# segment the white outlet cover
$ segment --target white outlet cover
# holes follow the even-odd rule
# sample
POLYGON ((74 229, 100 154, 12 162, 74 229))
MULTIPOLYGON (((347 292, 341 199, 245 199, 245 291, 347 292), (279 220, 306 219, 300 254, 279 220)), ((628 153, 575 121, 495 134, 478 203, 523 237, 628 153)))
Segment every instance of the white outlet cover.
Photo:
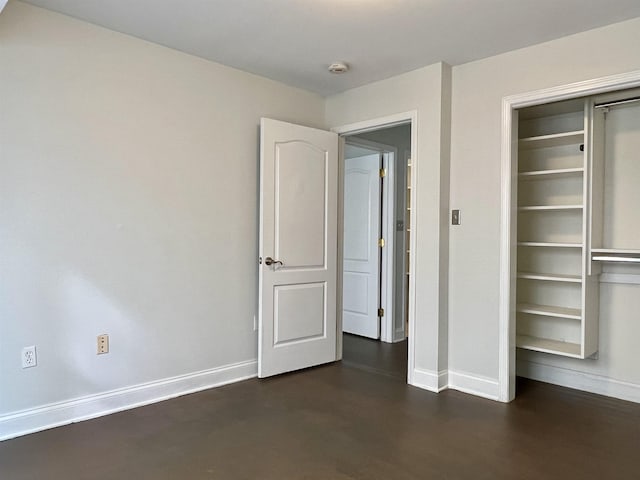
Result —
POLYGON ((22 348, 22 368, 29 368, 37 366, 37 361, 36 346, 30 346, 22 348))

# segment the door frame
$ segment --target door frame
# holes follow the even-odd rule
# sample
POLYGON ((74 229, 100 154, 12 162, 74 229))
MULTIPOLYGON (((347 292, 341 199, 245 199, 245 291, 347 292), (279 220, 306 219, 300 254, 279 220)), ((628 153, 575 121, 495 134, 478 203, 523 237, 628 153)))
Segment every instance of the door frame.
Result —
MULTIPOLYGON (((358 134, 406 124, 411 125, 411 152, 412 162, 411 185, 411 206, 410 221, 411 229, 409 237, 410 245, 415 245, 417 236, 417 215, 416 188, 419 170, 418 165, 418 113, 416 110, 394 114, 332 128, 331 131, 340 135, 339 150, 339 178, 344 178, 344 154, 345 136, 358 134)), ((416 298, 415 294, 416 274, 416 250, 411 248, 409 262, 409 311, 409 332, 415 332, 415 322, 416 298)), ((342 360, 342 271, 338 268, 337 303, 337 311, 336 360, 342 360)), ((343 257, 343 230, 344 188, 339 181, 338 197, 338 262, 342 265, 343 257)), ((408 338, 408 356, 407 383, 414 384, 415 354, 416 337, 412 333, 408 338)))
POLYGON ((385 310, 385 315, 380 321, 380 340, 389 343, 394 343, 394 312, 395 304, 394 300, 395 272, 395 178, 397 148, 377 142, 363 139, 349 137, 347 141, 345 137, 345 143, 366 148, 381 154, 383 166, 386 170, 385 182, 382 191, 382 209, 381 234, 385 241, 385 246, 382 250, 382 257, 380 265, 381 284, 380 297, 380 307, 385 310))
POLYGON ((516 219, 517 171, 518 138, 517 131, 517 109, 559 101, 595 95, 624 89, 640 87, 640 69, 632 72, 610 76, 504 97, 502 103, 501 183, 500 254, 499 336, 499 401, 510 402, 515 398, 516 353, 515 338, 516 334, 515 313, 516 269, 517 248, 515 244, 517 223, 516 219))

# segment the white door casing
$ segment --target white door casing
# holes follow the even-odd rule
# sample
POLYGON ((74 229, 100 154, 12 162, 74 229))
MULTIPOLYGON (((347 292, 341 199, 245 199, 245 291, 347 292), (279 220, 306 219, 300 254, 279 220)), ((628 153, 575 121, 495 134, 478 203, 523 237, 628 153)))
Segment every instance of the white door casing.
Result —
POLYGON ((382 160, 380 153, 345 160, 344 191, 344 226, 343 261, 343 332, 380 339, 380 320, 378 316, 378 308, 380 304, 380 252, 378 244, 381 233, 381 181, 379 173, 382 160))
POLYGON ((337 253, 338 137, 335 133, 263 118, 261 124, 260 190, 259 267, 259 334, 258 373, 261 378, 325 363, 336 360, 336 311, 337 253), (275 262, 267 266, 267 258, 271 258, 275 262))

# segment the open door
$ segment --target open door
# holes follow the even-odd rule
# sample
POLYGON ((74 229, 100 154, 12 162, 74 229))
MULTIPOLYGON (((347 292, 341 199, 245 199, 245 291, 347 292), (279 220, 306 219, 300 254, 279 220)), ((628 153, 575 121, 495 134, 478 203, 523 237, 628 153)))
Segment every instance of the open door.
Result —
POLYGON ((343 279, 343 332, 350 333, 375 339, 380 339, 380 318, 377 313, 380 303, 380 249, 379 240, 381 236, 381 185, 380 168, 382 164, 382 154, 376 153, 345 160, 344 199, 344 246, 343 279))
POLYGON ((336 360, 336 323, 338 183, 338 134, 264 118, 261 122, 260 195, 259 339, 258 374, 260 378, 330 362, 336 360))

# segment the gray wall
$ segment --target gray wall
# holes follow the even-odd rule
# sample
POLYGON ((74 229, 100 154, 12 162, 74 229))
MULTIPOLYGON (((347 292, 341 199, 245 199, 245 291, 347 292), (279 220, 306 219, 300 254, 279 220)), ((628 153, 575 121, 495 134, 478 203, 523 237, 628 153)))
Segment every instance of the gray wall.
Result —
MULTIPOLYGON (((501 109, 502 97, 640 69, 640 58, 637 47, 640 43, 640 19, 635 19, 456 67, 453 71, 451 182, 451 207, 462 209, 462 225, 451 228, 450 259, 450 367, 454 370, 498 380, 498 329, 500 285, 499 270, 501 170, 501 109)), ((604 315, 602 324, 601 360, 595 361, 576 361, 549 355, 524 355, 528 358, 579 371, 592 372, 634 383, 640 389, 640 380, 637 367, 633 376, 625 365, 638 364, 637 356, 610 361, 605 358, 624 354, 628 349, 618 350, 607 341, 607 329, 620 327, 619 318, 611 319, 616 325, 606 325, 608 315, 604 315), (614 369, 603 365, 622 367, 614 369)), ((624 287, 615 293, 604 287, 602 297, 603 305, 623 301, 631 296, 624 287)))
POLYGON ((257 228, 258 128, 261 115, 321 128, 325 112, 322 97, 18 2, 10 2, 0 17, 0 268, 0 417, 7 413, 256 359, 258 338, 253 326, 257 305, 257 228), (39 366, 22 371, 19 352, 27 345, 37 345, 39 366), (96 356, 96 334, 110 333, 111 353, 96 356))
MULTIPOLYGON (((409 111, 416 111, 417 159, 416 325, 413 380, 419 385, 437 389, 441 372, 449 370, 494 383, 498 376, 498 339, 501 103, 504 96, 639 69, 640 18, 453 68, 437 64, 345 92, 327 99, 14 1, 0 15, 0 254, 2 275, 0 293, 0 416, 11 412, 254 359, 257 342, 253 326, 256 304, 258 118, 263 115, 306 125, 335 127, 409 111), (38 344, 39 367, 28 370, 20 369, 20 348, 38 344), (95 335, 111 334, 111 354, 95 356, 95 335), (462 209, 463 225, 453 228, 448 226, 449 206, 462 209)), ((628 367, 636 358, 618 358, 619 350, 603 342, 601 359, 593 363, 546 359, 569 369, 593 372, 628 382, 640 382, 636 371, 628 367)), ((618 304, 636 296, 636 291, 603 291, 603 304, 618 304)))

